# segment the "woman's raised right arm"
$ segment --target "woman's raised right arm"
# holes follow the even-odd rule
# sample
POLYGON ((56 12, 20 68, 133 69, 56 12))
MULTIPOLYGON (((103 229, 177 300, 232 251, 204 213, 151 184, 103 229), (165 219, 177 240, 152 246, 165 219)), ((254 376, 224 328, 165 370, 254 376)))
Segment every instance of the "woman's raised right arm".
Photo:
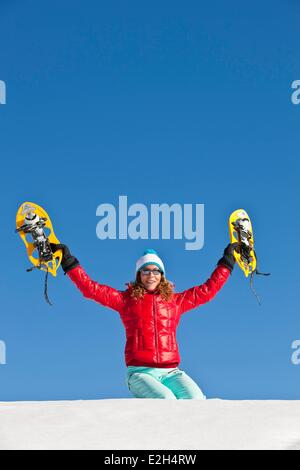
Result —
POLYGON ((97 282, 91 279, 82 267, 77 259, 71 255, 69 248, 65 245, 61 244, 51 244, 52 251, 54 252, 61 248, 63 252, 62 264, 61 264, 64 271, 76 286, 86 298, 96 301, 102 305, 113 309, 119 312, 121 311, 124 303, 124 300, 122 292, 109 286, 97 282))

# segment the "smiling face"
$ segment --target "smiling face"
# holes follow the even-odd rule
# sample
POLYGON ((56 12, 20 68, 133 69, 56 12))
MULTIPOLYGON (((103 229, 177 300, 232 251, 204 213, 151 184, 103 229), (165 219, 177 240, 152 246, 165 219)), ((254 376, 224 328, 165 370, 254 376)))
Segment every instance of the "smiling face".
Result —
POLYGON ((157 265, 150 264, 142 268, 140 271, 141 279, 141 281, 144 287, 148 290, 152 291, 156 289, 159 284, 161 280, 162 274, 159 269, 157 265))

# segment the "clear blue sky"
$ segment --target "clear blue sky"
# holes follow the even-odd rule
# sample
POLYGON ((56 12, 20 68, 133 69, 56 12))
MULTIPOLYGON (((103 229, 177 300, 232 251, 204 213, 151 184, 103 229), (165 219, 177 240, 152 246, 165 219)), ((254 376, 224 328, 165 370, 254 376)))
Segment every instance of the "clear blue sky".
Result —
POLYGON ((232 399, 300 399, 300 367, 291 364, 291 342, 300 338, 298 253, 299 237, 299 147, 300 107, 291 104, 291 82, 300 78, 299 33, 300 5, 295 1, 254 1, 247 4, 236 1, 145 2, 135 1, 0 1, 0 78, 7 84, 7 104, 0 106, 1 197, 2 245, 0 337, 7 344, 7 364, 0 366, 0 400, 90 399, 131 396, 125 385, 124 330, 117 313, 85 299, 62 273, 49 280, 49 294, 54 304, 51 309, 42 298, 44 277, 40 272, 25 273, 28 264, 23 243, 14 232, 16 210, 22 202, 28 200, 38 203, 47 209, 54 223, 57 236, 68 245, 94 279, 122 290, 133 277, 136 260, 148 246, 156 249, 164 260, 169 277, 178 291, 206 281, 228 242, 227 218, 234 209, 244 207, 252 216, 261 269, 273 272, 271 278, 256 278, 256 287, 264 303, 259 307, 242 272, 236 267, 228 283, 213 302, 186 314, 179 327, 178 338, 182 361, 180 366, 197 381, 208 397, 232 399), (102 203, 118 204, 118 195, 127 195, 129 203, 205 204, 205 245, 201 251, 185 251, 183 240, 99 240, 96 236, 96 207, 102 203))

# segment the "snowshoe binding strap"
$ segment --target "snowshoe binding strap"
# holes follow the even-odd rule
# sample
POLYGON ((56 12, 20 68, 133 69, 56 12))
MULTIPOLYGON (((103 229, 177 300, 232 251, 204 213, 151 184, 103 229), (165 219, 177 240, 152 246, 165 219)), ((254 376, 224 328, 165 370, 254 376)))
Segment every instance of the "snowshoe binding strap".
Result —
MULTIPOLYGON (((253 286, 254 276, 254 274, 259 275, 265 276, 269 276, 272 274, 270 273, 264 273, 259 271, 257 266, 255 270, 255 271, 251 273, 250 280, 250 285, 251 289, 255 296, 260 306, 261 304, 261 300, 253 286)), ((253 250, 254 255, 256 260, 256 267, 257 265, 257 256, 255 251, 253 250)))
MULTIPOLYGON (((47 264, 45 268, 46 272, 45 274, 44 289, 44 296, 47 303, 51 306, 53 306, 53 305, 50 300, 48 296, 48 277, 49 271, 47 268, 47 264)), ((42 269, 42 266, 34 266, 30 268, 28 268, 27 267, 26 272, 30 272, 34 270, 35 269, 42 269)))

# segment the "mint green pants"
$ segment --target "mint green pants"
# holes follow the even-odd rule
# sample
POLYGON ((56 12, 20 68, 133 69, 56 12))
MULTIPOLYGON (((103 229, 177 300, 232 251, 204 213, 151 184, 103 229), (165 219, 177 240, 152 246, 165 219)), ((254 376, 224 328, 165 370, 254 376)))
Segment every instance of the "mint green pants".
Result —
POLYGON ((137 367, 129 366, 127 369, 127 385, 132 394, 137 398, 149 398, 172 399, 207 399, 196 383, 183 371, 178 368, 159 368, 137 367))

